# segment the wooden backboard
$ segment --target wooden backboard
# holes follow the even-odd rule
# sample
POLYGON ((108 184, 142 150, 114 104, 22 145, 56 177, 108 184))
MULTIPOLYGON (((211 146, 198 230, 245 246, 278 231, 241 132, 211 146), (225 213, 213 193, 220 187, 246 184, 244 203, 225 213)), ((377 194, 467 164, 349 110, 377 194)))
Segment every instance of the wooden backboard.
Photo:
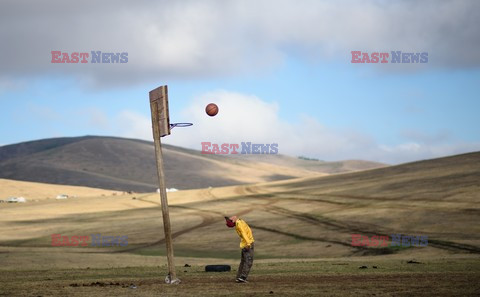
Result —
POLYGON ((152 121, 153 133, 154 139, 158 139, 167 135, 170 135, 170 123, 169 119, 168 96, 168 89, 166 85, 165 86, 161 86, 149 92, 151 112, 152 116, 152 121), (157 126, 155 122, 159 124, 157 126))

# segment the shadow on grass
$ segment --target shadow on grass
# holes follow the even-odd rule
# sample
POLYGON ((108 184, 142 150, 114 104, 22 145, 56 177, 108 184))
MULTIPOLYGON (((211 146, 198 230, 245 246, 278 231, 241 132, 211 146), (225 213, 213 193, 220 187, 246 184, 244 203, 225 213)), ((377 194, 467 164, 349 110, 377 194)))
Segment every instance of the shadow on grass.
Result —
MULTIPOLYGON (((231 259, 240 259, 240 251, 210 250, 198 250, 185 248, 176 246, 175 249, 175 256, 178 257, 208 258, 231 259)), ((149 248, 135 250, 132 254, 140 255, 145 256, 159 256, 166 257, 166 250, 163 246, 155 249, 149 248)))
POLYGON ((394 254, 414 247, 393 246, 388 246, 386 247, 374 247, 362 249, 354 252, 353 253, 354 256, 374 256, 383 255, 394 254))

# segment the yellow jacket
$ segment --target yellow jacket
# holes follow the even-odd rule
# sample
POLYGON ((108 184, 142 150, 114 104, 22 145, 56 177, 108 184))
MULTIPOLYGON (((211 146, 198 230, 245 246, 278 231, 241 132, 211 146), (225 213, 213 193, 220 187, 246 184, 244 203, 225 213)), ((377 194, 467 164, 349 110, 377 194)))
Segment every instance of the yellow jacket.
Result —
POLYGON ((240 246, 241 249, 251 245, 254 241, 254 240, 251 229, 250 228, 246 222, 240 219, 237 219, 235 228, 237 233, 241 239, 240 246))

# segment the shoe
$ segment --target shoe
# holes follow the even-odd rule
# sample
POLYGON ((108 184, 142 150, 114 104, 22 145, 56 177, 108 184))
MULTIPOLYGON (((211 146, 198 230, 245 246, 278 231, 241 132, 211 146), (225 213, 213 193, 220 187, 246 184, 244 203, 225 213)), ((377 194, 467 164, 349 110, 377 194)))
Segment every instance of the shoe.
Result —
POLYGON ((237 278, 236 281, 238 283, 247 283, 249 282, 245 279, 241 277, 239 278, 237 278))

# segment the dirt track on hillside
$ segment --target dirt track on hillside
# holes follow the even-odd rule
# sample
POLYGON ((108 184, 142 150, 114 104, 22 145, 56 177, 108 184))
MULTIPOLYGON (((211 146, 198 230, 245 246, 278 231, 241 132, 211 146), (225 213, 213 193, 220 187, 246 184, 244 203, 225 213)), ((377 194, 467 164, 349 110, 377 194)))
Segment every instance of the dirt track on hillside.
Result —
MULTIPOLYGON (((319 227, 349 234, 355 234, 387 236, 392 233, 378 233, 382 226, 377 226, 373 224, 360 224, 357 222, 351 222, 337 221, 330 218, 321 218, 312 216, 306 213, 298 212, 274 205, 279 202, 287 200, 299 200, 314 201, 328 203, 334 203, 329 200, 323 200, 319 201, 317 197, 319 196, 367 200, 375 200, 384 201, 389 199, 377 197, 368 197, 349 195, 316 195, 312 194, 294 195, 287 192, 282 192, 278 193, 266 191, 266 189, 258 186, 247 185, 234 187, 233 191, 237 194, 246 198, 255 199, 257 202, 246 208, 240 209, 235 213, 239 216, 244 216, 253 211, 263 211, 283 217, 298 220, 319 227), (262 204, 257 201, 264 201, 262 204)), ((199 209, 185 205, 170 205, 173 209, 177 208, 193 210, 189 215, 201 217, 202 221, 197 225, 174 232, 171 237, 174 239, 179 236, 216 223, 223 218, 224 214, 217 211, 199 209)), ((317 241, 345 246, 354 248, 357 252, 369 250, 366 246, 352 247, 350 242, 339 241, 326 238, 313 237, 252 224, 252 228, 266 231, 288 236, 298 239, 310 241, 317 241)), ((480 253, 480 248, 472 245, 458 243, 430 238, 429 245, 438 248, 455 252, 480 253)), ((120 251, 118 252, 133 252, 148 247, 164 244, 165 240, 164 238, 155 242, 120 251)), ((204 199, 213 200, 224 200, 224 197, 218 197, 213 194, 211 189, 204 189, 199 193, 204 199)), ((381 248, 377 248, 371 251, 381 254, 391 252, 381 248)), ((160 205, 160 203, 146 200, 139 198, 143 201, 160 205)), ((334 204, 344 205, 348 207, 348 203, 336 202, 334 204)))

